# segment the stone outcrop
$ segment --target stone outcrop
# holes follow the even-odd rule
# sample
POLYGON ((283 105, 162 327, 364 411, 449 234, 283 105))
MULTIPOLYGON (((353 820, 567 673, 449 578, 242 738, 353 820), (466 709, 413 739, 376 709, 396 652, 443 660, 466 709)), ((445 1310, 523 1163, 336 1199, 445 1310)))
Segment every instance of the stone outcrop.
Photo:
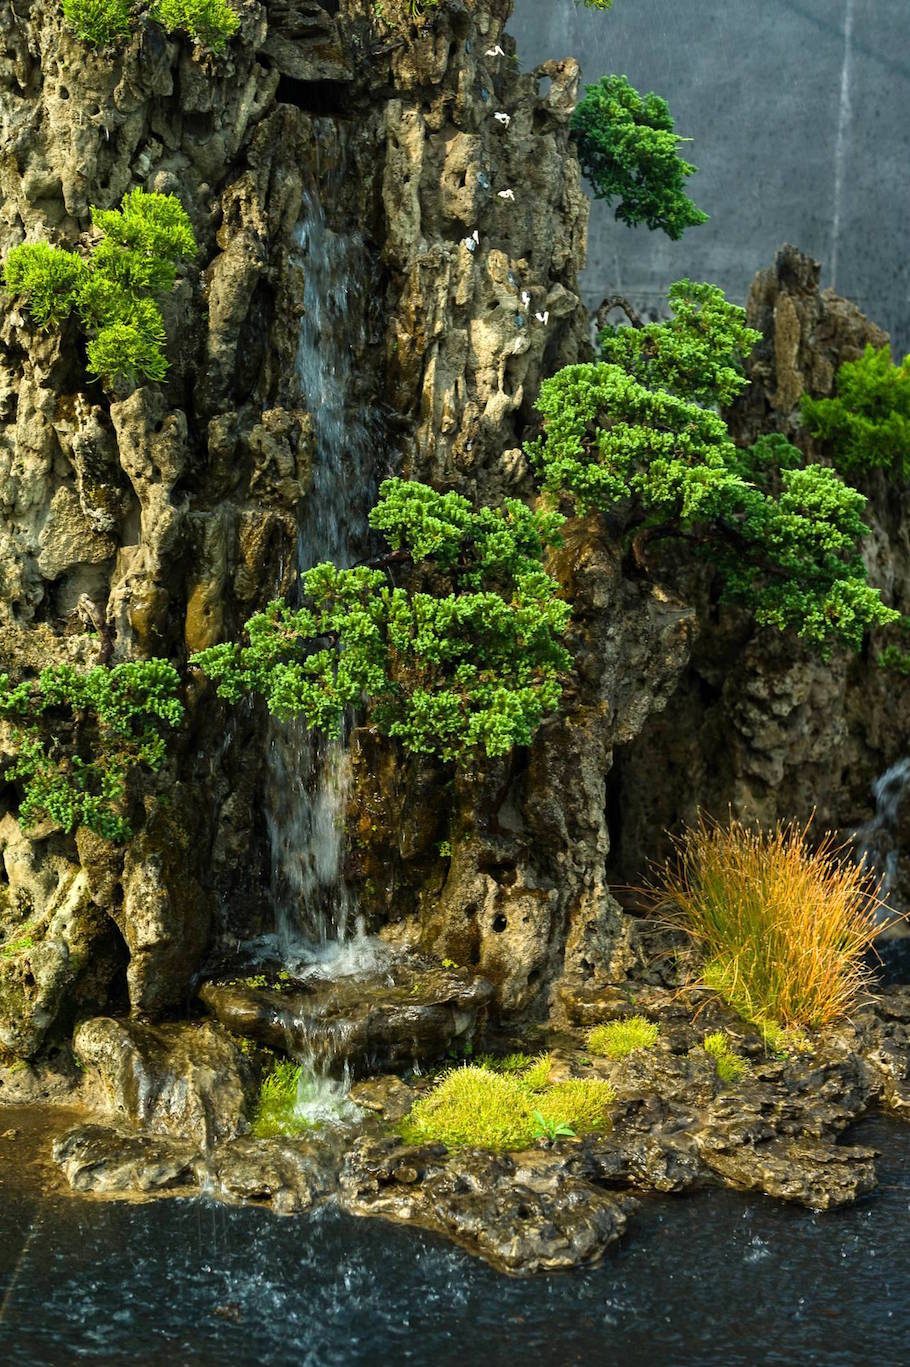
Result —
MULTIPOLYGON (((216 61, 143 21, 123 52, 88 50, 63 24, 56 0, 6 10, 0 76, 0 255, 26 239, 80 250, 91 241, 90 207, 112 207, 134 186, 180 196, 201 248, 164 306, 170 364, 167 381, 113 401, 85 376, 83 345, 74 326, 43 335, 17 301, 0 324, 0 664, 13 672, 66 658, 83 664, 163 654, 175 660, 236 632, 247 614, 292 583, 298 512, 313 470, 312 422, 294 363, 307 267, 294 234, 308 195, 320 202, 332 232, 357 234, 372 265, 364 327, 351 331, 357 403, 385 413, 376 441, 376 481, 389 465, 488 499, 528 489, 520 448, 541 375, 584 353, 587 326, 574 279, 583 255, 586 205, 567 135, 579 74, 571 60, 521 75, 511 59, 507 0, 488 0, 471 12, 454 2, 413 23, 403 9, 382 20, 367 5, 242 4, 240 33, 216 61), (502 42, 507 57, 487 57, 502 42)), ((176 794, 168 819, 151 820, 106 892, 132 1009, 158 1015, 177 1009, 211 936, 254 933, 271 915, 264 898, 263 718, 247 711, 230 721, 193 685, 187 734, 178 743, 161 786, 176 794)), ((46 1000, 47 1028, 62 1030, 78 999, 67 987, 46 1000)), ((10 1044, 27 1056, 44 1038, 44 1026, 10 1044)), ((77 871, 81 849, 58 837, 77 871)))
MULTIPOLYGON (((870 819, 874 806, 871 783, 905 753, 910 726, 910 694, 901 679, 877 666, 878 643, 859 656, 837 651, 827 662, 773 629, 756 629, 741 613, 720 613, 702 600, 691 660, 664 712, 652 718, 637 739, 620 749, 609 781, 613 844, 608 875, 617 883, 639 883, 650 861, 666 853, 664 832, 693 821, 699 808, 722 818, 728 810, 772 824, 778 819, 815 820, 815 829, 835 828, 846 835, 870 819)), ((824 458, 800 423, 801 395, 830 396, 839 364, 862 355, 865 345, 883 346, 888 338, 852 304, 819 286, 819 265, 792 247, 783 247, 772 268, 757 275, 747 301, 748 322, 764 335, 746 369, 752 383, 727 416, 734 438, 745 445, 762 432, 778 431, 816 458, 824 458)), ((885 601, 905 613, 910 609, 910 547, 907 542, 908 492, 879 471, 859 482, 869 501, 864 517, 872 529, 864 550, 872 582, 881 588, 885 601)))
POLYGON ((463 969, 449 969, 412 955, 405 958, 390 957, 370 970, 341 977, 314 976, 297 979, 285 971, 241 978, 207 981, 199 991, 200 1001, 230 1032, 295 1057, 306 1057, 321 1070, 349 1069, 356 1074, 395 1067, 404 1068, 469 1048, 480 1029, 494 990, 490 982, 463 969))

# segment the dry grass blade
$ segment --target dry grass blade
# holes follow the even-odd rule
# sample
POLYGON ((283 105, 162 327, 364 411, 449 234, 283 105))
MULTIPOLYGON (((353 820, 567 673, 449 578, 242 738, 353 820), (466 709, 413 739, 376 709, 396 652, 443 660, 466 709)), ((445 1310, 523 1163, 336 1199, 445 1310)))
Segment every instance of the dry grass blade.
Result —
POLYGON ((775 1021, 784 1026, 821 1026, 850 1012, 870 986, 866 954, 890 917, 879 896, 877 879, 854 862, 848 847, 837 844, 830 832, 813 848, 808 839, 809 828, 790 823, 765 833, 736 821, 721 825, 703 819, 675 842, 675 853, 647 894, 664 922, 689 934, 705 955, 704 984, 715 988, 746 1019, 775 1021))

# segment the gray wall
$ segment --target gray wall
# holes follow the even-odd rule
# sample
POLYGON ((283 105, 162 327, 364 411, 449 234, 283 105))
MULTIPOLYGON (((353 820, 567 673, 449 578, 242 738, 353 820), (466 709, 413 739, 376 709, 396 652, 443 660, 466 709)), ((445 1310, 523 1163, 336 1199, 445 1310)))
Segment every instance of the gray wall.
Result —
POLYGON ((712 218, 673 243, 662 233, 618 224, 604 203, 592 204, 587 268, 582 279, 586 302, 595 306, 606 293, 623 292, 641 308, 659 307, 669 283, 685 276, 719 283, 731 298, 742 303, 755 270, 770 264, 779 245, 788 240, 821 260, 823 284, 832 284, 891 334, 897 356, 910 352, 910 0, 616 0, 611 13, 587 10, 570 0, 516 0, 511 24, 523 70, 551 57, 576 56, 590 83, 607 73, 624 73, 642 93, 653 90, 668 100, 678 133, 695 138, 682 151, 700 170, 689 181, 691 198, 712 218))

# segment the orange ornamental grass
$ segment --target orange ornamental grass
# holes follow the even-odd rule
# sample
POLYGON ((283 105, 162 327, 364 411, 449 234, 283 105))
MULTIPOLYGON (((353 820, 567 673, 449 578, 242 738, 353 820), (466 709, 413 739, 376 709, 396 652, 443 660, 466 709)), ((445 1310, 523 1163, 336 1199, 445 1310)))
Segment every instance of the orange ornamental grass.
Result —
POLYGON ((890 917, 878 895, 878 879, 854 863, 851 852, 828 832, 817 847, 808 845, 808 829, 789 822, 766 833, 734 820, 723 826, 703 819, 675 842, 675 854, 649 891, 655 907, 668 923, 688 933, 703 951, 706 962, 701 982, 717 991, 746 1019, 789 1026, 823 1026, 854 1009, 871 983, 865 954, 890 917))

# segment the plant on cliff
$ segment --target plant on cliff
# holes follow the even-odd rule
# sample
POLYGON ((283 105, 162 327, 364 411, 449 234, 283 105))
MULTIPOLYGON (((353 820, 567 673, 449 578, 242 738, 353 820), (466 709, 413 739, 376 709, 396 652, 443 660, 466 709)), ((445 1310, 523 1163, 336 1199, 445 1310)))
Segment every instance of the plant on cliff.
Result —
POLYGON ((550 1084, 539 1067, 519 1073, 498 1073, 484 1067, 466 1066, 449 1070, 432 1090, 417 1101, 402 1126, 403 1137, 410 1143, 442 1143, 451 1149, 474 1146, 496 1150, 514 1150, 528 1147, 538 1137, 554 1138, 601 1129, 608 1124, 608 1109, 615 1096, 609 1084, 599 1079, 572 1079, 550 1084))
POLYGON ((225 643, 199 653, 191 661, 215 681, 219 695, 233 703, 250 694, 263 696, 271 713, 283 719, 301 715, 309 727, 324 732, 339 732, 346 709, 365 706, 368 721, 412 752, 437 755, 444 760, 503 755, 516 745, 527 745, 543 719, 557 707, 570 657, 561 642, 570 613, 542 562, 545 544, 554 542, 563 519, 552 513, 536 513, 512 499, 501 508, 475 508, 457 493, 440 493, 421 483, 392 479, 384 482, 369 521, 392 549, 372 565, 340 570, 332 564, 320 564, 303 575, 300 607, 276 601, 246 624, 247 644, 225 643))
POLYGON ((611 204, 618 199, 614 216, 632 226, 644 223, 651 229, 661 228, 672 240, 679 239, 686 228, 705 222, 708 216, 698 209, 685 193, 685 180, 698 169, 679 156, 678 144, 684 140, 674 133, 674 122, 666 102, 652 92, 642 97, 624 76, 610 75, 587 87, 573 114, 571 128, 582 169, 597 197, 611 204))
POLYGON ((61 0, 61 9, 68 24, 79 39, 94 46, 106 46, 123 41, 129 36, 133 6, 132 0, 61 0))
POLYGON ((859 1002, 870 980, 864 956, 883 927, 876 881, 827 835, 815 849, 808 844, 807 830, 794 825, 779 825, 771 832, 750 829, 735 820, 724 826, 702 822, 678 839, 675 854, 661 874, 652 898, 666 922, 690 935, 702 952, 705 963, 702 982, 717 991, 745 1019, 759 1024, 767 1020, 786 1027, 821 1027, 850 1011, 859 1002))
POLYGON ((859 649, 866 629, 899 620, 868 583, 858 544, 868 530, 860 517, 866 498, 825 467, 805 464, 802 454, 779 436, 763 437, 747 450, 734 446, 723 418, 708 405, 729 402, 746 383, 738 365, 758 335, 745 326, 745 312, 726 301, 718 288, 682 280, 670 288, 671 321, 640 328, 607 329, 601 339, 602 361, 565 367, 543 383, 536 404, 544 419, 543 434, 526 448, 547 492, 563 496, 578 513, 602 512, 611 531, 626 543, 641 568, 648 568, 644 550, 675 541, 714 568, 720 577, 723 598, 749 606, 759 624, 793 631, 826 654, 836 642, 859 649))
POLYGON ((93 224, 100 237, 87 257, 43 242, 22 244, 9 252, 2 268, 7 291, 24 299, 34 321, 42 328, 60 327, 74 312, 89 340, 87 347, 88 371, 113 387, 133 389, 143 380, 161 381, 169 367, 164 351, 166 338, 163 320, 155 298, 172 290, 180 263, 193 258, 197 249, 190 221, 177 197, 135 190, 124 196, 120 210, 91 209, 93 224))
POLYGON ((296 1112, 302 1083, 303 1071, 300 1065, 291 1060, 283 1060, 276 1063, 262 1081, 252 1124, 252 1134, 258 1138, 268 1138, 278 1135, 294 1134, 309 1128, 308 1122, 297 1117, 296 1112))
POLYGON ((185 32, 197 42, 215 52, 223 51, 227 41, 238 29, 239 19, 226 0, 159 0, 155 3, 137 6, 130 0, 61 0, 61 9, 68 24, 79 39, 95 47, 123 43, 130 34, 133 16, 145 11, 150 19, 169 32, 185 32))
POLYGON ((123 841, 132 833, 125 812, 126 785, 130 772, 140 767, 156 773, 164 763, 167 731, 179 725, 183 716, 178 671, 167 661, 155 659, 79 671, 68 665, 50 666, 34 678, 13 682, 7 674, 0 674, 0 723, 5 723, 10 755, 3 766, 3 781, 23 785, 18 816, 24 827, 47 819, 69 832, 81 825, 110 840, 123 841))
POLYGON ((802 400, 802 417, 813 436, 825 442, 837 469, 848 475, 860 474, 879 467, 900 479, 910 477, 910 355, 899 365, 893 364, 887 344, 878 350, 868 344, 862 358, 842 364, 837 372, 834 398, 814 398, 806 394, 802 400))

